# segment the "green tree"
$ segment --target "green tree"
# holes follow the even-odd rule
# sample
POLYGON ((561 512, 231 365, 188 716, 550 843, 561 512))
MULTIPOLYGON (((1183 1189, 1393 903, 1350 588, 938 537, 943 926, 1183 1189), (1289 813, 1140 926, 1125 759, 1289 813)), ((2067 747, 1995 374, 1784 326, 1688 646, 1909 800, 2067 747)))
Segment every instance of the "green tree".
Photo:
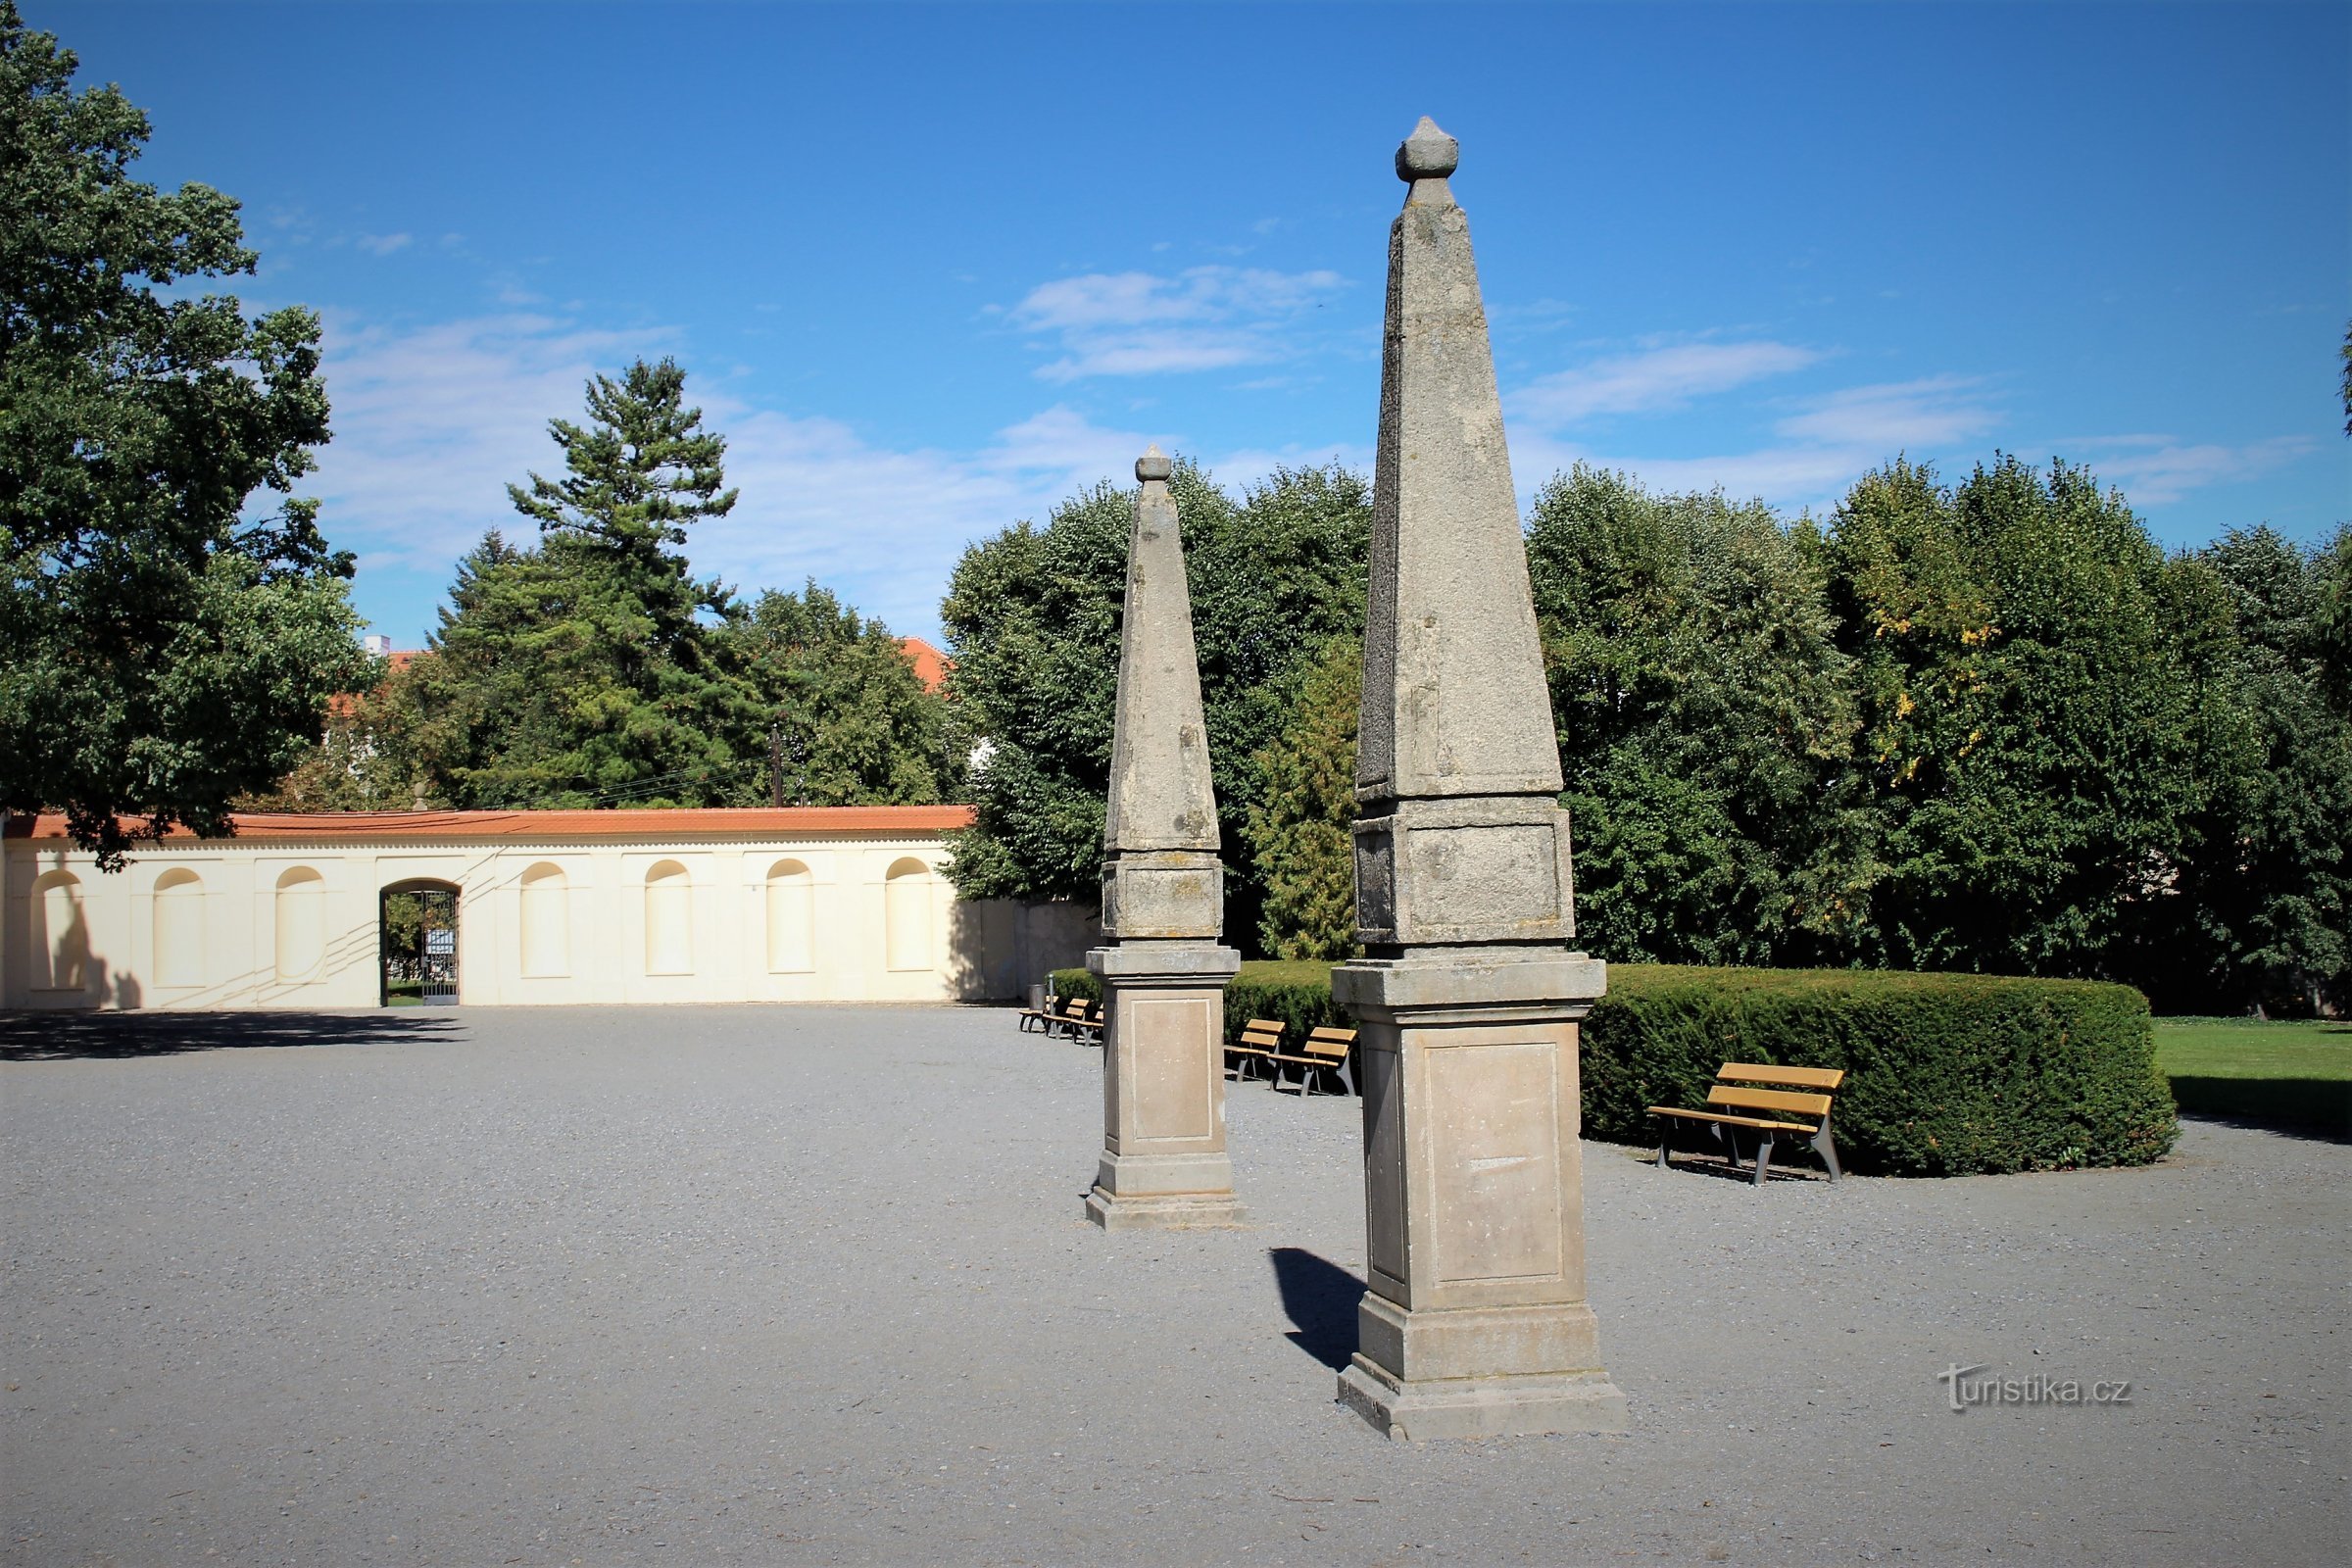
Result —
MULTIPOLYGON (((466 808, 750 805, 764 800, 764 726, 753 688, 713 656, 706 630, 693 620, 664 640, 659 617, 613 559, 560 536, 525 549, 513 546, 494 530, 463 562, 436 633, 411 670, 416 756, 432 804, 466 808)), ((649 586, 659 596, 670 568, 662 565, 649 586)))
POLYGON ((2167 614, 2197 608, 2195 584, 2165 559, 2121 496, 2062 462, 2043 474, 2006 456, 1948 492, 1924 468, 1901 462, 1859 482, 1838 511, 1828 546, 1842 642, 1857 663, 1866 760, 1877 799, 1883 870, 1873 891, 1871 960, 1899 967, 2132 979, 2134 937, 2176 878, 2175 853, 2208 790, 2197 760, 2219 734, 2219 687, 2198 678, 2196 651, 2211 639, 2176 636, 2167 614))
POLYGON ((2312 1013, 2326 998, 2346 996, 2352 967, 2352 722, 2325 697, 2325 551, 2304 552, 2267 526, 2230 532, 2176 568, 2196 580, 2202 613, 2174 607, 2165 619, 2213 695, 2197 772, 2210 786, 2171 857, 2178 869, 2155 904, 2165 917, 2150 923, 2140 982, 2159 1003, 2200 1012, 2251 1008, 2312 1013))
POLYGON ((169 194, 128 175, 151 131, 145 117, 111 86, 74 92, 74 56, 24 24, 14 0, 0 0, 0 546, 8 565, 0 612, 0 808, 65 809, 74 839, 116 869, 131 842, 178 823, 220 834, 233 797, 270 785, 318 731, 328 695, 362 685, 368 670, 345 589, 352 559, 328 550, 317 526, 317 505, 291 493, 329 434, 316 316, 292 307, 248 319, 233 295, 188 292, 191 281, 254 271, 233 199, 194 182, 169 194))
MULTIPOLYGON (((1097 898, 1132 490, 1104 483, 1060 505, 1042 528, 1025 521, 970 548, 957 566, 942 612, 956 667, 949 683, 964 726, 984 743, 971 784, 979 822, 958 840, 949 874, 968 897, 1097 898)), ((1190 463, 1180 463, 1171 483, 1179 505, 1228 874, 1227 936, 1243 941, 1258 928, 1262 885, 1245 829, 1263 787, 1256 759, 1280 733, 1300 682, 1332 636, 1360 634, 1370 505, 1362 477, 1336 467, 1278 471, 1235 501, 1190 463)))
POLYGON ((1304 677, 1276 740, 1253 759, 1261 784, 1258 800, 1250 807, 1246 838, 1265 892, 1257 935, 1264 952, 1280 958, 1341 960, 1356 956, 1352 831, 1357 812, 1354 788, 1362 675, 1361 641, 1334 640, 1304 677))
POLYGON ((786 801, 815 805, 934 804, 953 798, 962 784, 957 737, 945 702, 925 688, 905 651, 881 620, 865 617, 811 580, 798 593, 768 590, 723 631, 730 662, 743 670, 777 733, 786 801))
POLYGON ((656 365, 635 361, 618 380, 598 374, 586 386, 587 427, 557 417, 548 427, 565 461, 566 476, 554 481, 532 472, 529 487, 508 486, 516 510, 537 521, 555 553, 578 568, 603 576, 649 622, 641 641, 649 653, 675 653, 694 640, 699 611, 724 609, 720 586, 689 579, 686 559, 676 552, 694 521, 731 513, 739 492, 723 488, 724 437, 701 428, 701 411, 684 406, 685 371, 666 357, 656 365))
POLYGON ((1869 815, 1851 761, 1858 721, 1851 693, 1851 660, 1837 648, 1817 537, 1808 522, 1787 528, 1761 504, 1733 505, 1720 495, 1653 496, 1629 477, 1581 466, 1544 486, 1536 501, 1527 544, 1576 843, 1579 944, 1617 960, 1743 963, 1841 960, 1869 912, 1869 815))
POLYGON ((461 807, 751 804, 764 798, 764 726, 756 689, 731 665, 716 628, 743 612, 719 582, 693 580, 681 547, 691 522, 730 511, 736 492, 723 489, 723 437, 701 428, 701 412, 684 404, 684 373, 668 360, 587 382, 588 424, 554 418, 548 427, 565 461, 565 476, 508 487, 515 508, 540 525, 539 543, 518 549, 494 531, 465 561, 427 656, 413 670, 417 757, 434 801, 461 807))

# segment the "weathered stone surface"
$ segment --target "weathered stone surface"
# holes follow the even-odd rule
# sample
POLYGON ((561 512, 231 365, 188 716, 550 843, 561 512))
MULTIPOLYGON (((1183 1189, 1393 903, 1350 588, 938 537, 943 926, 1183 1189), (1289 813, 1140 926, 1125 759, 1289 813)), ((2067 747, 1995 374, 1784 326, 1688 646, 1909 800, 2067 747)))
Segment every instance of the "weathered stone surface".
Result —
POLYGON ((1517 506, 1467 220, 1443 174, 1453 168, 1452 142, 1425 119, 1397 159, 1412 190, 1391 235, 1357 791, 1369 813, 1396 799, 1517 794, 1557 795, 1561 782, 1517 506))
POLYGON ((1593 1315, 1585 1301, 1577 1024, 1605 987, 1605 965, 1564 948, 1574 931, 1568 819, 1556 804, 1561 778, 1494 378, 1466 222, 1447 183, 1459 147, 1425 118, 1396 156, 1411 191, 1392 232, 1355 832, 1358 934, 1372 956, 1335 970, 1334 995, 1359 1020, 1363 1075, 1368 1289, 1359 1309, 1359 1349, 1340 1380, 1340 1398, 1381 1430, 1400 1439, 1622 1429, 1626 1402, 1602 1369, 1593 1315))
POLYGON ((1224 1117, 1223 988, 1240 966, 1240 955, 1233 949, 1199 943, 1134 943, 1089 953, 1089 968, 1102 978, 1106 997, 1103 1094, 1104 1139, 1094 1187, 1085 1203, 1086 1216, 1107 1229, 1187 1227, 1238 1223, 1224 1117))
POLYGON ((1102 882, 1102 923, 1105 930, 1125 940, 1199 939, 1217 934, 1222 918, 1222 864, 1214 853, 1191 851, 1123 852, 1106 862, 1102 882))
POLYGON ((1223 988, 1239 967, 1239 954, 1215 943, 1222 926, 1222 867, 1216 853, 1219 837, 1176 505, 1167 487, 1173 465, 1153 446, 1135 466, 1141 486, 1133 514, 1102 879, 1102 927, 1119 945, 1090 952, 1089 968, 1102 978, 1105 993, 1103 1148, 1084 1213, 1106 1231, 1238 1224, 1224 1126, 1223 988))
MULTIPOLYGON (((1166 482, 1173 465, 1153 447, 1135 466, 1141 485, 1134 509, 1124 605, 1115 728, 1105 825, 1104 849, 1112 855, 1165 851, 1216 852, 1220 843, 1177 509, 1166 482)), ((1215 937, 1214 924, 1199 934, 1215 937)))

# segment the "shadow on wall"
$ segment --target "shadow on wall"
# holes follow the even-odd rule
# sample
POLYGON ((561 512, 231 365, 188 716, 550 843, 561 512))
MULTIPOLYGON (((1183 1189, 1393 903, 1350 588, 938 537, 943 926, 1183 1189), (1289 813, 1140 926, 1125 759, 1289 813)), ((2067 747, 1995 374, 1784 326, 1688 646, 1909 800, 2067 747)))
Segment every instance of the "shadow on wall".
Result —
POLYGON ((1358 1344, 1357 1306, 1367 1288, 1364 1281, 1319 1255, 1298 1248, 1276 1248, 1268 1251, 1285 1312, 1296 1327, 1285 1337, 1335 1371, 1348 1366, 1358 1344))
POLYGON ((1031 904, 1005 900, 956 901, 951 906, 947 951, 943 967, 949 995, 963 1001, 999 1002, 1023 998, 1029 985, 1040 983, 1055 968, 1084 966, 1086 951, 1103 944, 1098 908, 1067 901, 1031 904))
POLYGON ((0 1061, 139 1058, 223 1049, 373 1045, 405 1042, 459 1044, 469 1038, 463 1021, 443 1013, 427 1016, 372 1011, 345 1013, 313 1013, 292 1011, 104 1013, 78 1011, 0 1014, 0 1061))

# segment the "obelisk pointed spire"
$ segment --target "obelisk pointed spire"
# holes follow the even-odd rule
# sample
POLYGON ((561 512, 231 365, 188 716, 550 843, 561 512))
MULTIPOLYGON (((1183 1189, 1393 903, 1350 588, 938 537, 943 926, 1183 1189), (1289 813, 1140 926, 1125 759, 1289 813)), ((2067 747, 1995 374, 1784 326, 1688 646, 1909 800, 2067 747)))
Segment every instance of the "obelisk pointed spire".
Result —
POLYGON ((1133 508, 1104 845, 1107 852, 1215 851, 1220 844, 1177 507, 1167 483, 1174 466, 1153 444, 1134 467, 1141 485, 1133 508))
POLYGON ((1391 232, 1357 790, 1367 813, 1395 800, 1482 795, 1557 795, 1561 778, 1485 314, 1466 217, 1448 188, 1459 145, 1425 116, 1396 152, 1396 171, 1410 190, 1391 232))

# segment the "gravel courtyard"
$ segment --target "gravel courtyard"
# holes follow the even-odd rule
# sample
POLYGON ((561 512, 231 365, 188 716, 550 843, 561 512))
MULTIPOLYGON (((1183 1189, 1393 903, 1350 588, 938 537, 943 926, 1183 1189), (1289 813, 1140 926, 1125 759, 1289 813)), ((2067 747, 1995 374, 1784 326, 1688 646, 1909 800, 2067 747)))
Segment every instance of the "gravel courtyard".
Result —
POLYGON ((1601 1144, 1586 1146, 1592 1295, 1632 1435, 1393 1446, 1332 1400, 1351 1342, 1363 1238, 1355 1103, 1234 1086, 1230 1136, 1249 1230, 1109 1239, 1079 1218, 1100 1134, 1099 1055, 980 1008, 748 1008, 419 1010, 351 1015, 0 1019, 0 1560, 10 1564, 1206 1563, 1830 1562, 2315 1563, 2347 1556, 2348 1149, 2253 1130, 2195 1123, 2156 1169, 1933 1182, 1788 1179, 1764 1190, 1601 1144), (2131 1380, 2128 1405, 1949 1408, 1938 1371, 1980 1363, 1999 1376, 2131 1380))

